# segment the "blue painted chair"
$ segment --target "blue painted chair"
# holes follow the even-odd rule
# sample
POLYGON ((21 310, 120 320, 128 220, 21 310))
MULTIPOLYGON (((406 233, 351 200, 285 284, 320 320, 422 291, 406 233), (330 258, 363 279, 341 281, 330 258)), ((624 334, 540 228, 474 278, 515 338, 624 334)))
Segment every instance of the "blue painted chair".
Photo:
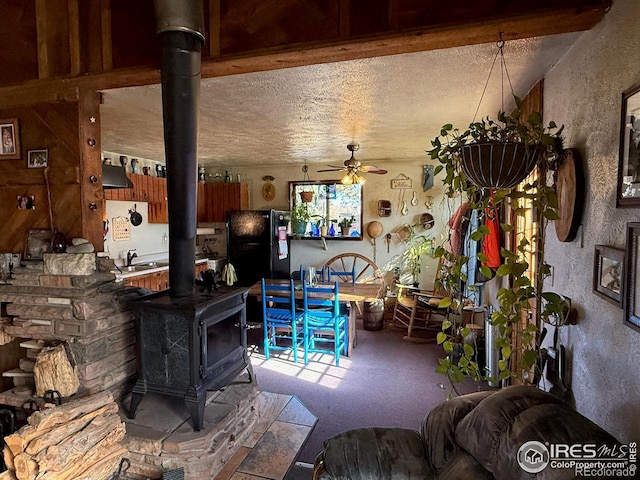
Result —
POLYGON ((328 353, 334 356, 336 366, 339 366, 340 354, 348 355, 348 314, 342 313, 340 307, 338 282, 334 282, 332 286, 324 286, 310 287, 304 282, 303 287, 304 337, 304 363, 308 365, 309 353, 328 353))
POLYGON ((356 277, 355 264, 350 271, 347 270, 339 271, 329 266, 325 265, 322 270, 322 275, 323 281, 330 282, 334 281, 355 283, 356 277))
POLYGON ((298 362, 298 349, 304 346, 304 335, 303 312, 296 308, 294 284, 293 279, 286 285, 266 284, 264 277, 261 281, 263 319, 264 327, 264 350, 265 358, 269 360, 271 351, 292 351, 294 362, 298 362))

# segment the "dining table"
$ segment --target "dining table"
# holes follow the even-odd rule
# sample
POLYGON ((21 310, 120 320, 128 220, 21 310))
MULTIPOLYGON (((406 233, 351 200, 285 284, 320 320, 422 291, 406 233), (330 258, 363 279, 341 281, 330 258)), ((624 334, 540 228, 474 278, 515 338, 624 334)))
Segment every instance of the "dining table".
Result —
MULTIPOLYGON (((357 302, 371 302, 380 299, 384 297, 384 290, 383 285, 376 283, 362 283, 338 282, 339 286, 338 296, 341 303, 350 303, 348 325, 348 330, 349 342, 347 356, 351 356, 353 348, 357 347, 356 326, 357 302)), ((259 281, 250 287, 248 295, 255 297, 260 301, 262 297, 261 282, 259 281)), ((303 300, 303 295, 302 286, 300 281, 295 281, 295 299, 303 300)), ((277 285, 288 285, 290 280, 284 279, 269 279, 266 283, 277 285)), ((331 286, 332 284, 325 282, 318 282, 313 286, 331 286)))

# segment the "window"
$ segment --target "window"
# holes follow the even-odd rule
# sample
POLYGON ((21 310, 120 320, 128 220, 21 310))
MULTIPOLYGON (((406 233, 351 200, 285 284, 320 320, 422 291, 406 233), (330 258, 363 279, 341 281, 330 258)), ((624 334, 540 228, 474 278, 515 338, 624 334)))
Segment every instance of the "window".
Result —
POLYGON ((363 240, 362 213, 363 198, 362 185, 344 185, 338 181, 321 181, 317 182, 290 182, 290 206, 292 213, 292 233, 307 238, 324 236, 328 239, 353 240, 363 240))

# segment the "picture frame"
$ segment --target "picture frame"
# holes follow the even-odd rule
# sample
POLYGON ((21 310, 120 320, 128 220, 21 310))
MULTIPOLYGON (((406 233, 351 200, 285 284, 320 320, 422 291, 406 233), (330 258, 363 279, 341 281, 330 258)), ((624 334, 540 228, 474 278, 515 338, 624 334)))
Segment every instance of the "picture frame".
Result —
POLYGON ((18 159, 21 157, 18 119, 0 119, 0 160, 11 159, 18 159))
POLYGON ((640 206, 640 84, 639 84, 622 93, 618 174, 616 207, 635 207, 640 206))
POLYGON ((28 150, 27 161, 27 168, 46 168, 48 165, 48 149, 41 149, 37 150, 28 150))
POLYGON ((624 275, 624 264, 625 250, 603 245, 595 245, 594 256, 593 283, 593 292, 602 298, 622 308, 623 302, 622 288, 624 275))
POLYGON ((624 267, 624 291, 623 295, 624 311, 623 320, 624 324, 635 330, 640 331, 640 223, 636 222, 627 223, 626 236, 626 247, 624 267))

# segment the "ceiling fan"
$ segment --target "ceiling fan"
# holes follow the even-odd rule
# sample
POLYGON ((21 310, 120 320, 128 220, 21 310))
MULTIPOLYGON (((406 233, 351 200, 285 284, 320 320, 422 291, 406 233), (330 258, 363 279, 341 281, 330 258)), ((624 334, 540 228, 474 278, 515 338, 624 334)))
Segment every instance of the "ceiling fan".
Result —
POLYGON ((344 166, 329 165, 330 169, 317 170, 319 172, 342 171, 347 171, 341 181, 344 185, 356 184, 361 184, 365 183, 365 179, 357 173, 387 174, 387 170, 384 170, 372 165, 361 165, 360 161, 354 158, 354 152, 358 150, 360 145, 351 143, 347 145, 347 149, 351 152, 351 157, 344 161, 344 166))

